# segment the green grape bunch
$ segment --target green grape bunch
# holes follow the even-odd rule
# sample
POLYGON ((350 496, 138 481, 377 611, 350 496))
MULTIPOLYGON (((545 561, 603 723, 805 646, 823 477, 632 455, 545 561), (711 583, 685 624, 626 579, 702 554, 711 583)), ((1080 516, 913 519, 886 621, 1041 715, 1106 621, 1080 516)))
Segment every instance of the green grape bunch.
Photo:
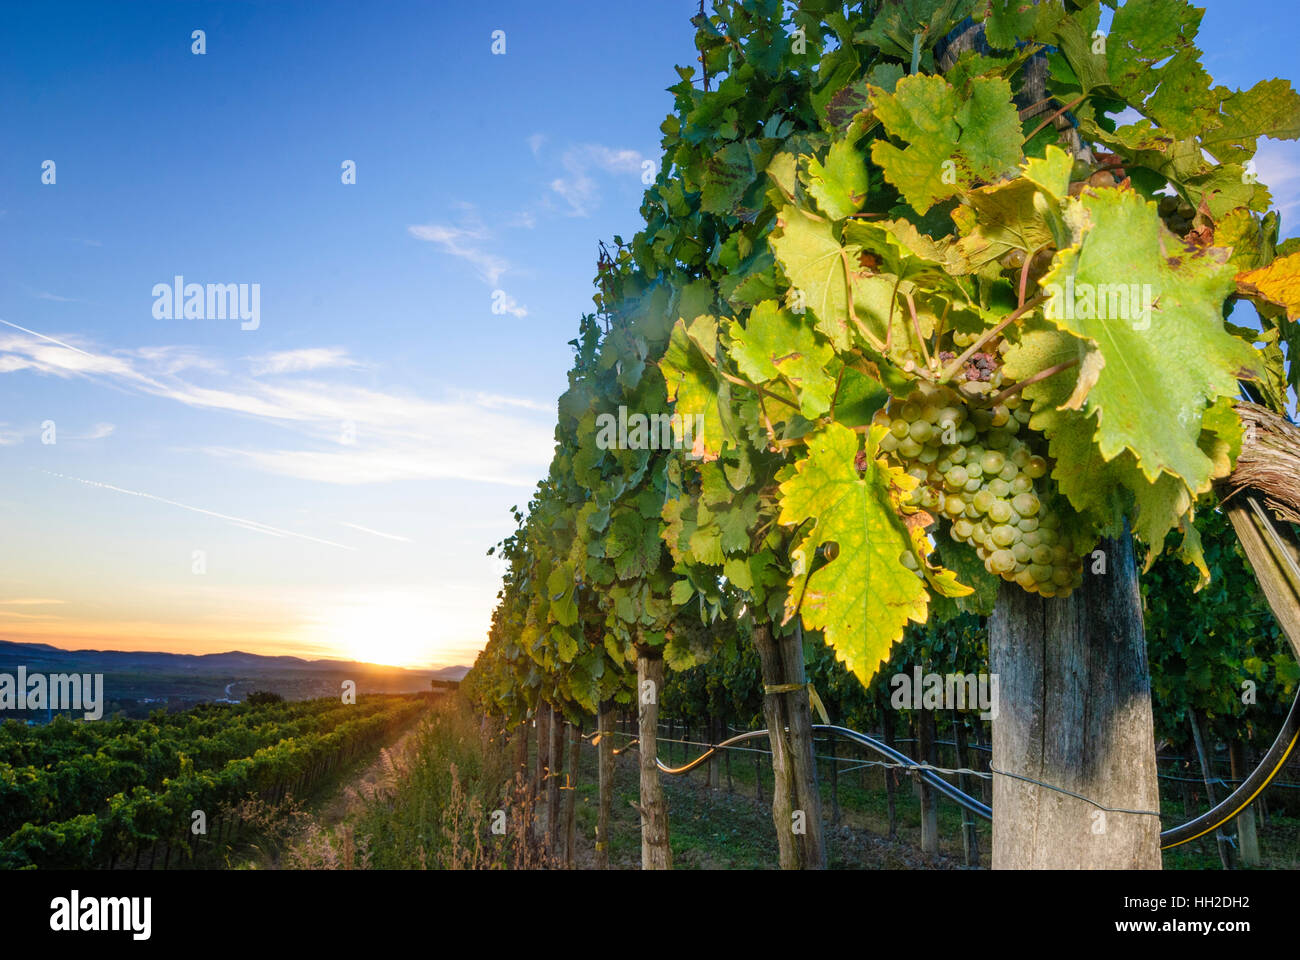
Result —
MULTIPOLYGON (((927 382, 919 383, 906 397, 894 399, 874 416, 874 422, 889 428, 880 445, 918 482, 908 502, 946 520, 951 539, 972 546, 988 571, 1045 597, 1067 597, 1082 581, 1082 555, 1062 527, 1060 511, 1063 507, 1050 483, 1048 458, 1036 452, 1041 440, 1028 429, 1029 409, 1017 393, 998 399, 1002 371, 992 355, 974 354, 966 368, 965 379, 958 388, 927 382), (998 402, 987 404, 990 393, 998 402)), ((911 568, 917 562, 908 554, 903 561, 911 568)))

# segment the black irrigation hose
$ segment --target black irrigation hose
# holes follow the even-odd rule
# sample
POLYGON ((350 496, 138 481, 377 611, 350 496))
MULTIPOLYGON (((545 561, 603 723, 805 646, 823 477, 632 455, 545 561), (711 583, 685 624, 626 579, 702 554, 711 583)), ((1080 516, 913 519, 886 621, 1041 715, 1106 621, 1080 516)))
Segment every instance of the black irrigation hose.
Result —
POLYGON ((1169 849, 1210 833, 1239 814, 1280 772, 1295 749, 1300 736, 1300 690, 1279 733, 1268 753, 1241 785, 1223 801, 1205 814, 1179 826, 1161 832, 1161 849, 1169 849))
MULTIPOLYGON (((992 820, 992 811, 990 807, 960 790, 937 774, 925 769, 917 769, 920 776, 931 786, 963 807, 988 820, 992 820)), ((899 763, 906 765, 917 766, 910 758, 889 746, 851 729, 832 725, 813 725, 813 729, 833 732, 860 745, 865 746, 899 763)))
MULTIPOLYGON (((902 765, 914 768, 928 784, 958 804, 987 819, 992 819, 992 810, 980 801, 966 794, 935 773, 920 766, 904 754, 866 735, 844 727, 817 724, 812 726, 813 730, 829 731, 873 750, 902 765)), ((672 775, 684 774, 706 761, 716 752, 746 740, 769 735, 767 728, 740 734, 711 747, 693 760, 680 767, 671 767, 656 758, 657 767, 661 773, 672 775)), ((632 745, 628 743, 621 749, 625 750, 632 745)))
MULTIPOLYGON (((1281 771, 1300 741, 1300 690, 1287 717, 1269 751, 1252 772, 1233 793, 1207 813, 1161 833, 1161 849, 1169 849, 1206 835, 1237 816, 1256 798, 1281 771)), ((816 724, 811 729, 830 732, 870 749, 903 766, 912 768, 932 787, 962 807, 988 820, 992 820, 992 809, 954 786, 937 774, 923 767, 901 752, 869 736, 845 727, 816 724)), ((762 729, 740 734, 711 747, 690 762, 679 767, 672 767, 655 758, 659 771, 670 776, 684 774, 697 767, 719 751, 744 741, 768 735, 768 730, 762 729)), ((635 739, 616 752, 621 754, 637 743, 635 739)))

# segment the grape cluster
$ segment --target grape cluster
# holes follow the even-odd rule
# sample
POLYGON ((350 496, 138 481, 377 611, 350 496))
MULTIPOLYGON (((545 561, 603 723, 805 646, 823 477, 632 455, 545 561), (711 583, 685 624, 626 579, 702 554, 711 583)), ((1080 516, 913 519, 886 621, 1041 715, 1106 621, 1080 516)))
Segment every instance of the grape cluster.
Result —
POLYGON ((1181 237, 1186 235, 1192 228, 1196 212, 1192 205, 1181 198, 1176 196, 1164 196, 1159 200, 1158 211, 1168 228, 1177 236, 1181 237))
MULTIPOLYGON (((1082 581, 1082 563, 1068 534, 1064 532, 1047 483, 1048 462, 1033 451, 1028 441, 1029 408, 1015 394, 994 405, 973 405, 968 401, 991 393, 1000 386, 1001 373, 976 362, 958 391, 945 386, 925 382, 875 415, 874 422, 889 428, 881 443, 882 449, 897 459, 918 482, 909 502, 948 520, 950 537, 973 546, 988 571, 1045 597, 1066 596, 1082 581)), ((905 553, 903 562, 915 569, 916 559, 905 553)))

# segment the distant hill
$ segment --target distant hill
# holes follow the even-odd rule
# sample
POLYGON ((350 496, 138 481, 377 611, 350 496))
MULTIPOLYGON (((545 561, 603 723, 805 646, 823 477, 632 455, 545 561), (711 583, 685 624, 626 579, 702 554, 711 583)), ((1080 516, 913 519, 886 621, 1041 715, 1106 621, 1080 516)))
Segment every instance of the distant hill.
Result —
POLYGON ((459 682, 467 675, 471 668, 466 666, 456 665, 458 666, 446 667, 433 672, 433 676, 438 679, 445 680, 449 680, 459 682))
POLYGON ((432 679, 460 681, 471 668, 459 665, 433 670, 413 670, 355 661, 322 659, 312 660, 291 656, 266 656, 240 651, 198 655, 148 651, 66 650, 40 643, 24 643, 0 640, 0 672, 13 673, 21 664, 30 672, 104 673, 106 699, 131 713, 135 704, 184 706, 207 700, 239 700, 253 690, 271 690, 293 700, 338 695, 343 680, 355 681, 358 693, 400 693, 429 691, 432 679))

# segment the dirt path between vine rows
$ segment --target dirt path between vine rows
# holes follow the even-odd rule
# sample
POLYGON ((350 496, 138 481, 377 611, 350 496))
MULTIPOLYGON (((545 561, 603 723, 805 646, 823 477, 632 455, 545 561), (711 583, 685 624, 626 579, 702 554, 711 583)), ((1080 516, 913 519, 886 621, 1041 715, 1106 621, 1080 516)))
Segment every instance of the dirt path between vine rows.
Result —
POLYGON ((364 807, 364 798, 392 785, 395 779, 399 778, 414 747, 414 735, 425 718, 423 713, 409 725, 396 740, 381 749, 372 761, 353 778, 342 784, 318 809, 318 819, 324 827, 333 828, 364 807))

